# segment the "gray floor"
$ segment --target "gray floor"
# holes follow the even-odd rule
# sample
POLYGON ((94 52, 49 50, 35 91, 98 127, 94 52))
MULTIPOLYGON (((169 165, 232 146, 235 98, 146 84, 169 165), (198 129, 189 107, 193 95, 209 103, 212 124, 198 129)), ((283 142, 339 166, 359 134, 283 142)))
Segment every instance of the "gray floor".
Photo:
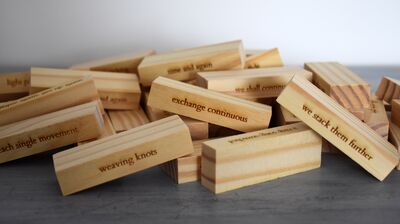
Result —
MULTIPOLYGON (((257 222, 278 223, 400 223, 400 171, 394 171, 383 183, 377 180, 344 155, 323 155, 322 168, 303 173, 221 194, 217 196, 203 188, 199 183, 176 185, 157 167, 140 172, 67 197, 62 197, 54 174, 51 153, 45 153, 0 165, 0 223, 78 223, 167 223, 219 223, 226 220, 232 223, 257 222)), ((382 74, 400 78, 400 68, 379 68, 351 67, 376 86, 382 74)))

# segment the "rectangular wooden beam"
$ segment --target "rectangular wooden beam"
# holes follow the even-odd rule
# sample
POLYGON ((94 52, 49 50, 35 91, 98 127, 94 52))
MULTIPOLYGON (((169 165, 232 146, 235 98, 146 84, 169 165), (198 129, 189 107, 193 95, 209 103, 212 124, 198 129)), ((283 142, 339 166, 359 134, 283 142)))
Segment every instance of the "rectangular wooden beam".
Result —
POLYGON ((378 100, 375 95, 373 95, 371 101, 371 107, 370 109, 366 109, 365 116, 366 114, 365 122, 369 127, 375 131, 381 136, 386 139, 388 138, 389 128, 389 119, 382 100, 378 100))
POLYGON ((94 82, 91 78, 85 77, 67 83, 61 84, 52 88, 30 95, 0 106, 0 125, 4 125, 49 113, 95 100, 99 100, 98 94, 94 82))
POLYGON ((294 75, 300 75, 305 77, 310 80, 312 80, 312 73, 299 67, 277 67, 275 68, 249 69, 245 70, 220 71, 208 72, 199 72, 197 76, 197 85, 198 85, 204 88, 220 92, 245 99, 256 99, 277 97, 294 75))
POLYGON ((383 181, 398 163, 399 156, 395 148, 364 123, 319 89, 307 80, 299 76, 295 76, 277 99, 276 101, 331 143, 379 180, 383 181))
MULTIPOLYGON (((188 127, 192 138, 192 140, 198 140, 207 139, 209 135, 209 124, 206 122, 180 115, 181 118, 188 127)), ((166 111, 157 109, 152 107, 148 105, 147 104, 149 93, 145 91, 144 95, 144 99, 145 105, 144 107, 147 115, 150 121, 154 121, 170 116, 175 114, 166 111)))
POLYGON ((152 81, 159 76, 164 76, 176 80, 185 81, 193 79, 196 72, 200 71, 221 70, 228 70, 236 67, 243 68, 245 57, 243 49, 242 41, 238 40, 239 41, 234 41, 211 45, 182 50, 173 51, 171 52, 153 55, 145 57, 138 68, 140 81, 143 86, 150 86, 152 81))
POLYGON ((356 74, 344 66, 336 62, 320 62, 316 63, 305 63, 304 67, 313 73, 313 83, 324 92, 337 101, 337 102, 362 120, 366 118, 363 110, 370 107, 370 95, 371 90, 370 85, 356 74))
POLYGON ((143 110, 141 108, 138 110, 118 110, 108 111, 112 124, 114 128, 117 133, 129 130, 130 129, 149 123, 149 120, 143 110))
POLYGON ((103 116, 104 123, 104 127, 101 132, 99 136, 95 138, 92 138, 88 140, 78 142, 78 145, 81 145, 87 143, 104 138, 108 137, 113 135, 117 133, 116 132, 112 125, 111 121, 107 113, 104 113, 103 116))
MULTIPOLYGON (((400 80, 396 79, 386 76, 384 76, 381 81, 375 93, 378 98, 379 99, 391 105, 391 103, 393 99, 400 99, 400 80)), ((390 105, 389 105, 389 109, 390 109, 390 105)))
POLYGON ((279 67, 283 66, 282 60, 279 52, 278 48, 275 48, 260 52, 256 53, 246 57, 245 62, 244 68, 247 69, 261 68, 274 67, 279 67))
POLYGON ((56 175, 63 195, 67 195, 131 174, 166 162, 194 152, 188 128, 178 116, 175 115, 170 117, 154 122, 102 139, 95 141, 64 151, 57 153, 53 157, 56 175))
POLYGON ((391 121, 398 126, 400 126, 400 99, 393 99, 391 103, 392 107, 391 116, 391 121))
MULTIPOLYGON (((400 127, 397 125, 391 122, 390 123, 389 140, 397 150, 400 154, 400 127)), ((400 162, 397 167, 398 170, 400 170, 400 162)))
POLYGON ((93 78, 96 88, 98 89, 99 95, 105 109, 118 109, 122 110, 124 109, 129 110, 138 109, 140 100, 141 92, 137 76, 133 74, 108 72, 86 71, 82 71, 65 69, 37 68, 31 68, 31 93, 35 93, 61 84, 62 83, 69 82, 86 76, 90 76, 93 78))
POLYGON ((214 193, 220 193, 263 182, 294 174, 321 167, 321 137, 302 123, 293 124, 269 129, 208 141, 203 143, 201 163, 201 184, 214 193))
POLYGON ((39 116, 0 127, 0 163, 2 163, 25 157, 46 151, 97 137, 99 136, 104 126, 101 111, 97 101, 95 101, 39 116))
POLYGON ((147 104, 154 108, 156 108, 211 123, 237 130, 245 132, 259 130, 268 127, 271 117, 271 106, 256 103, 206 89, 163 77, 159 77, 153 82, 147 104))

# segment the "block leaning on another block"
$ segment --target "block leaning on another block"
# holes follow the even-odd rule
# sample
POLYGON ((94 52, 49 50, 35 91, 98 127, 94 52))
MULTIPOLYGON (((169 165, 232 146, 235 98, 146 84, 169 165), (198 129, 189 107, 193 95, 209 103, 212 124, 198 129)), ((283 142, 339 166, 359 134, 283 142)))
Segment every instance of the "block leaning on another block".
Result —
MULTIPOLYGON (((399 153, 400 153, 400 127, 397 125, 391 122, 390 125, 389 137, 389 141, 395 146, 399 153)), ((399 165, 397 167, 398 170, 400 170, 400 162, 399 165)))
POLYGON ((18 72, 14 73, 0 73, 0 102, 3 102, 17 99, 25 96, 29 94, 30 82, 30 76, 29 72, 18 72))
POLYGON ((93 78, 96 88, 98 89, 99 95, 105 109, 126 109, 126 110, 139 108, 141 92, 138 79, 135 74, 107 72, 83 71, 64 69, 40 68, 31 68, 31 93, 35 93, 49 88, 87 76, 91 76, 93 78))
POLYGON ((130 54, 113 57, 84 63, 71 66, 70 69, 83 70, 99 71, 108 72, 129 73, 138 74, 137 68, 139 64, 140 64, 144 57, 155 54, 154 50, 145 51, 131 54, 130 54))
POLYGON ((239 188, 302 172, 320 167, 321 161, 321 152, 322 140, 320 136, 302 123, 288 125, 219 139, 204 142, 203 145, 201 163, 202 175, 201 184, 214 193, 220 193, 239 188))
POLYGON ((312 73, 301 68, 297 67, 279 67, 275 68, 269 68, 253 69, 241 70, 223 71, 203 72, 199 72, 197 76, 197 85, 212 90, 238 97, 248 99, 253 99, 277 97, 294 75, 300 75, 305 77, 309 80, 312 80, 312 73))
POLYGON ((362 120, 366 119, 363 110, 370 107, 370 85, 356 74, 344 66, 336 62, 323 62, 319 63, 305 63, 304 67, 313 73, 313 83, 328 95, 337 101, 337 102, 362 120))
POLYGON ((397 165, 399 160, 399 156, 395 148, 364 123, 311 83, 307 80, 299 76, 295 76, 277 99, 277 102, 283 106, 301 120, 357 163, 378 179, 382 181, 392 170, 397 165))
POLYGON ((85 77, 85 78, 78 79, 71 82, 65 83, 43 91, 30 95, 0 106, 0 125, 4 125, 34 117, 66 108, 89 102, 96 100, 99 100, 98 94, 93 80, 90 78, 85 77))
POLYGON ((185 81, 193 79, 197 71, 220 70, 226 70, 237 67, 243 68, 245 58, 242 41, 232 41, 219 44, 193 48, 184 50, 180 50, 167 53, 158 54, 145 57, 138 68, 140 81, 143 86, 150 86, 152 81, 159 76, 164 76, 176 80, 185 81))
POLYGON ((263 129, 268 127, 271 117, 271 106, 256 103, 206 89, 181 82, 162 77, 159 77, 153 82, 147 104, 152 107, 204 121, 226 127, 236 130, 246 132, 263 129))
POLYGON ((4 126, 0 127, 0 163, 6 162, 46 151, 75 143, 94 138, 99 136, 102 130, 104 125, 100 108, 97 101, 84 104, 40 116, 4 126))
POLYGON ((261 68, 274 67, 279 67, 283 66, 283 65, 278 48, 274 48, 269 50, 258 52, 252 55, 246 57, 245 64, 244 68, 247 69, 261 68))
POLYGON ((389 128, 389 121, 387 113, 384 106, 383 101, 376 99, 376 96, 372 96, 371 103, 371 108, 367 109, 366 108, 365 116, 366 114, 365 122, 371 129, 375 131, 381 136, 386 139, 388 138, 389 128))
POLYGON ((63 195, 68 195, 103 183, 152 167, 194 152, 192 143, 188 129, 181 119, 176 115, 154 122, 102 139, 95 141, 55 154, 53 157, 56 175, 62 191, 63 195))

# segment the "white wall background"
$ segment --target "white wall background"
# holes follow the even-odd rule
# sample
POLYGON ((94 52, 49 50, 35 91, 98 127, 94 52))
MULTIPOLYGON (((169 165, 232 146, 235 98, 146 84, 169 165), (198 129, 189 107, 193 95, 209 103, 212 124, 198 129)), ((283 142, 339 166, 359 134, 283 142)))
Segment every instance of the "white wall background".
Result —
POLYGON ((199 1, 181 0, 59 0, 0 0, 0 69, 5 70, 35 66, 46 66, 63 67, 88 60, 146 49, 153 49, 163 51, 239 39, 243 40, 246 48, 264 48, 279 47, 285 64, 301 64, 305 61, 328 60, 336 60, 348 65, 400 65, 400 1, 392 0, 380 1, 344 0, 330 1, 326 0, 316 1, 309 0, 291 1, 287 0, 271 1, 243 0, 239 1, 227 0, 205 0, 199 1))

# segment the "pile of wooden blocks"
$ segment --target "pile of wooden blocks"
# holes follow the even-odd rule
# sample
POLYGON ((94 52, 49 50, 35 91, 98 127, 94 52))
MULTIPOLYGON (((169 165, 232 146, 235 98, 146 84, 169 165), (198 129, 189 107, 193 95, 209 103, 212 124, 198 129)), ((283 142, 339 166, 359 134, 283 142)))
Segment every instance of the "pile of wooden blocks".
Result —
POLYGON ((28 72, 0 74, 0 163, 67 146, 71 147, 53 155, 55 172, 63 195, 67 195, 158 165, 178 184, 197 181, 215 194, 318 168, 321 164, 321 152, 342 152, 381 182, 399 164, 400 132, 400 81, 384 76, 375 94, 371 92, 370 85, 343 65, 333 62, 304 63, 304 68, 283 66, 278 49, 245 51, 241 40, 187 49, 181 49, 165 53, 157 53, 153 50, 76 65, 65 69, 43 68, 34 67, 28 72))

